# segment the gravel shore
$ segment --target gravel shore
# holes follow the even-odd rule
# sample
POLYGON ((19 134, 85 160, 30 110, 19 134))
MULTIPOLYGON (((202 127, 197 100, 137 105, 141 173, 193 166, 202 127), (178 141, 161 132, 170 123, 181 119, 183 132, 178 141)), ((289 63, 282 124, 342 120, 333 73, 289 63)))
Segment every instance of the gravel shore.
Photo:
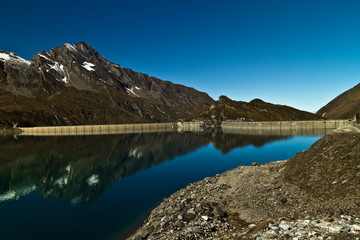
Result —
POLYGON ((129 239, 253 239, 360 239, 360 172, 360 134, 355 133, 329 135, 322 138, 311 146, 308 150, 297 154, 292 159, 259 165, 254 163, 253 166, 241 166, 223 173, 189 185, 167 198, 156 208, 152 212, 141 228, 136 231, 129 239))

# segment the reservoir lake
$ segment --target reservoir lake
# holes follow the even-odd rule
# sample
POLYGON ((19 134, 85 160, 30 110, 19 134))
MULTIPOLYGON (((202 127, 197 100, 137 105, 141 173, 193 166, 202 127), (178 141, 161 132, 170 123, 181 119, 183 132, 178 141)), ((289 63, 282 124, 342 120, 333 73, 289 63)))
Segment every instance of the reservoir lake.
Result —
POLYGON ((253 162, 263 163, 291 158, 298 152, 308 149, 310 145, 320 138, 321 134, 314 136, 270 136, 245 134, 190 132, 162 132, 158 133, 150 133, 74 136, 0 136, 0 240, 33 239, 103 239, 108 240, 123 239, 137 229, 147 217, 151 210, 165 198, 189 184, 226 171, 241 165, 249 165, 253 162))

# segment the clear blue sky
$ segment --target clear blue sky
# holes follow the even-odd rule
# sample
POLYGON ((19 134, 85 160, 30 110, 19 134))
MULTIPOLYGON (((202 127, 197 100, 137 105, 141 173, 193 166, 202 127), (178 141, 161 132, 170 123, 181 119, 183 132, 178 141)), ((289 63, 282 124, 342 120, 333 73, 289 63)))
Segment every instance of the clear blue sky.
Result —
POLYGON ((337 95, 354 86, 360 82, 360 0, 217 0, 181 0, 55 1, 20 1, 2 1, 0 11, 0 49, 14 52, 26 59, 31 59, 34 54, 42 50, 47 51, 64 43, 87 42, 109 60, 125 67, 176 83, 187 85, 206 92, 216 100, 221 94, 237 100, 249 101, 255 97, 274 103, 287 105, 313 112, 317 110, 337 95))

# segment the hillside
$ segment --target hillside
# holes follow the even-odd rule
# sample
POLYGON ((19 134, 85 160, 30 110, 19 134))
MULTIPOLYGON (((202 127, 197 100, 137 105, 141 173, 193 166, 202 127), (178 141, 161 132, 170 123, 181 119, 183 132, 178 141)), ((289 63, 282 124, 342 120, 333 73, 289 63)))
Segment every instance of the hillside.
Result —
POLYGON ((316 113, 317 115, 322 116, 328 119, 349 119, 353 118, 355 114, 360 113, 360 84, 359 84, 354 87, 346 91, 338 96, 323 107, 316 113))
POLYGON ((202 112, 196 115, 196 119, 221 121, 226 120, 239 120, 241 119, 245 121, 273 121, 296 120, 316 120, 321 119, 321 117, 311 113, 303 111, 290 107, 282 105, 277 105, 265 102, 259 99, 255 99, 249 102, 237 101, 232 100, 225 96, 220 96, 218 101, 215 102, 209 109, 202 112))
POLYGON ((288 160, 267 163, 256 166, 240 166, 218 175, 193 183, 164 199, 162 203, 153 210, 141 228, 136 231, 129 239, 219 239, 219 235, 224 239, 357 239, 360 235, 360 223, 359 219, 360 207, 360 161, 360 135, 356 133, 326 135, 315 143, 306 151, 298 153, 292 158, 288 160))
POLYGON ((73 44, 65 44, 46 52, 42 51, 37 53, 29 62, 13 53, 0 51, 0 124, 10 125, 17 122, 21 126, 66 125, 123 123, 146 122, 167 122, 191 116, 207 108, 213 103, 213 99, 204 93, 188 87, 176 84, 143 74, 110 62, 88 44, 84 42, 73 44))

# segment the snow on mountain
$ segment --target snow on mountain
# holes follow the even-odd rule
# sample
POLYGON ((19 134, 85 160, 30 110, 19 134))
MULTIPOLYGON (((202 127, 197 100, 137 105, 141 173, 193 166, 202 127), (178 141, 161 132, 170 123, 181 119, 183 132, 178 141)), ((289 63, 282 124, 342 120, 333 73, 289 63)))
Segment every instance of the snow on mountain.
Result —
POLYGON ((7 98, 0 107, 0 123, 7 124, 18 122, 19 126, 50 125, 97 124, 118 123, 153 122, 167 122, 188 117, 209 107, 213 101, 207 94, 188 87, 166 81, 122 67, 118 64, 109 61, 87 43, 81 42, 73 44, 66 43, 61 46, 52 49, 48 52, 42 51, 38 53, 29 61, 23 59, 12 53, 0 51, 0 93, 7 98), (21 98, 26 96, 26 100, 21 98))
POLYGON ((92 67, 96 66, 95 65, 91 63, 85 61, 82 66, 84 68, 89 71, 95 71, 92 67))
POLYGON ((10 58, 9 54, 4 53, 0 53, 0 60, 5 61, 11 60, 10 59, 10 58))
POLYGON ((32 64, 28 61, 20 57, 13 53, 0 52, 0 61, 6 62, 10 62, 14 64, 24 64, 28 65, 32 64))

